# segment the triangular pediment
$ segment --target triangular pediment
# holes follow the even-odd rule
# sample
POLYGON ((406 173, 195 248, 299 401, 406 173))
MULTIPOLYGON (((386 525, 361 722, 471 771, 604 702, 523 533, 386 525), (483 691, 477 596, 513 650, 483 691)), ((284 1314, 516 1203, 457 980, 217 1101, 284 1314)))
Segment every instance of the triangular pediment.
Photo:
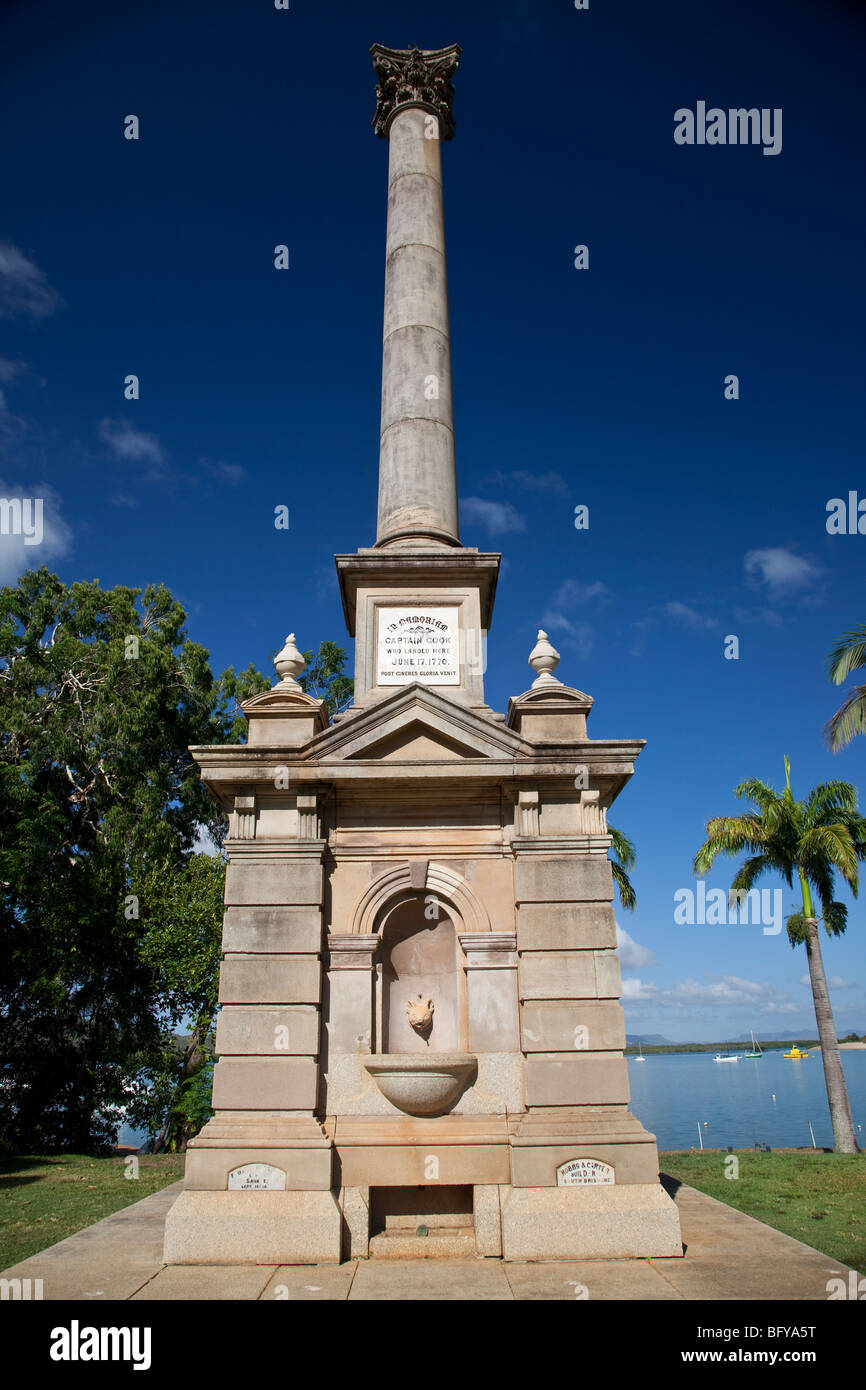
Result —
POLYGON ((369 708, 335 724, 313 742, 317 759, 365 760, 418 762, 513 758, 517 754, 531 752, 531 746, 500 722, 489 719, 425 686, 414 684, 403 688, 369 708))

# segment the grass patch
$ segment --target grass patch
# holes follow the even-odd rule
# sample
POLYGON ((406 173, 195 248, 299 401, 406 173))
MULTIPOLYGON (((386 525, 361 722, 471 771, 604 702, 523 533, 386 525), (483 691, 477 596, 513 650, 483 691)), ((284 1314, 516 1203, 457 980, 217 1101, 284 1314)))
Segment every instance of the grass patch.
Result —
POLYGON ((183 1176, 184 1154, 138 1155, 138 1179, 127 1178, 124 1157, 116 1154, 103 1156, 60 1154, 45 1156, 0 1157, 0 1269, 5 1269, 103 1218, 159 1190, 183 1176))
POLYGON ((819 1152, 779 1151, 767 1154, 751 1150, 736 1150, 739 1167, 739 1178, 725 1178, 725 1160, 731 1156, 720 1150, 706 1150, 702 1153, 670 1151, 659 1154, 661 1171, 799 1240, 842 1263, 866 1274, 866 1156, 819 1152))

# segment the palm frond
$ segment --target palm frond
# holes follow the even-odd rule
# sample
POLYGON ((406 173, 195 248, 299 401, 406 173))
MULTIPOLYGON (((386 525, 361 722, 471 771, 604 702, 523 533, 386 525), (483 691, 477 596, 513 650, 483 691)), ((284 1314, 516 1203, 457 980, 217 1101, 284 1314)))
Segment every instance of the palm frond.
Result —
POLYGON ((817 823, 820 817, 830 815, 834 817, 841 811, 856 811, 858 802, 858 791, 851 783, 839 780, 832 780, 820 784, 811 790, 805 802, 807 817, 812 823, 817 823))
POLYGON ((636 894, 627 872, 620 863, 612 860, 611 864, 612 876, 619 892, 621 904, 624 909, 631 911, 636 907, 636 894))
POLYGON ((803 836, 798 851, 799 862, 805 872, 814 878, 816 871, 825 866, 835 867, 855 893, 858 883, 858 860, 850 837, 845 827, 840 825, 814 827, 803 836))
POLYGON ((866 686, 857 686, 851 690, 840 708, 825 725, 824 730, 825 740, 831 751, 838 752, 849 744, 856 735, 866 732, 866 686))
POLYGON ((706 824, 707 839, 696 855, 693 864, 693 873, 700 875, 709 872, 716 858, 721 855, 736 855, 745 850, 761 851, 765 843, 765 834, 760 818, 754 815, 715 817, 706 824))
POLYGON ((634 843, 623 833, 608 824, 608 833, 611 839, 611 852, 623 867, 628 870, 634 867, 636 856, 634 843))
POLYGON ((866 665, 866 623, 847 633, 842 637, 826 659, 828 679, 838 685, 842 683, 851 672, 866 665))

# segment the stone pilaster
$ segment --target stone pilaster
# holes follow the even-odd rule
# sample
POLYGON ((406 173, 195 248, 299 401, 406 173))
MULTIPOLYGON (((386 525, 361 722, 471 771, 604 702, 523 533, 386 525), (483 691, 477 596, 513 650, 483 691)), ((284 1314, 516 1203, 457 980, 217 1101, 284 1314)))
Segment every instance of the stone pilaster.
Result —
MULTIPOLYGON (((317 1118, 321 1038, 322 956, 325 839, 309 837, 318 830, 317 795, 298 796, 298 839, 275 842, 237 837, 229 841, 223 945, 213 1095, 214 1117, 188 1147, 185 1190, 169 1215, 166 1231, 166 1260, 176 1263, 220 1262, 230 1247, 239 1259, 266 1260, 279 1248, 281 1259, 340 1259, 340 1217, 332 1192, 333 1147, 317 1118), (266 1190, 235 1190, 253 1171, 266 1190)), ((248 828, 239 817, 250 813, 234 803, 237 829, 248 828)))

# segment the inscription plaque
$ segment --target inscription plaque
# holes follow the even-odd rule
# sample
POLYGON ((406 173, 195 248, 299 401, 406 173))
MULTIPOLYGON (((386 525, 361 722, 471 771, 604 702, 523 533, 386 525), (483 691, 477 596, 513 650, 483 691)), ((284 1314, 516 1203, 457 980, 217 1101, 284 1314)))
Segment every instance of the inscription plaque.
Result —
POLYGON ((454 607, 389 607, 378 609, 377 684, 382 686, 406 684, 417 681, 435 685, 460 685, 458 608, 454 607))
POLYGON ((590 1158, 579 1158, 566 1162, 557 1169, 557 1186, 614 1184, 614 1169, 609 1165, 590 1158))
POLYGON ((286 1174, 284 1170, 266 1163, 252 1163, 237 1167, 228 1173, 228 1189, 249 1191, 270 1190, 282 1191, 286 1189, 286 1174))

